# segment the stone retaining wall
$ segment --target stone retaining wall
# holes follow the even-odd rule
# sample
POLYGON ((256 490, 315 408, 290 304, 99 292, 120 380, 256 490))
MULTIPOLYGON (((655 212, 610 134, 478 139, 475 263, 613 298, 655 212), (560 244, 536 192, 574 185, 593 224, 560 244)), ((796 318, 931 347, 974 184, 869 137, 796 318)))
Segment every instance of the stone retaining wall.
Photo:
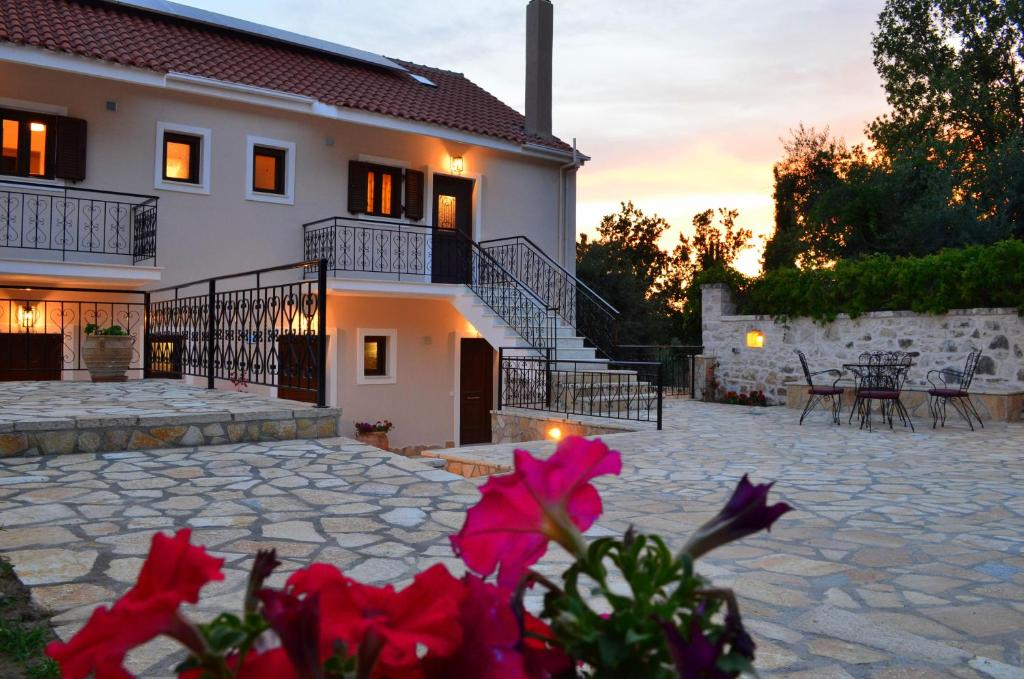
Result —
POLYGON ((560 429, 563 437, 572 435, 587 436, 622 433, 638 429, 640 424, 626 421, 620 423, 604 420, 599 423, 591 421, 587 418, 570 418, 545 412, 516 409, 491 410, 492 434, 492 443, 505 443, 543 440, 547 438, 549 429, 556 426, 560 429))
POLYGON ((339 410, 325 409, 294 411, 288 409, 278 411, 239 413, 189 414, 148 417, 95 417, 59 420, 49 419, 0 423, 0 457, 88 453, 210 445, 250 441, 274 441, 300 438, 326 438, 336 436, 339 410))
POLYGON ((1000 396, 1024 393, 1024 321, 1015 309, 978 309, 954 310, 942 315, 930 315, 904 311, 871 312, 854 319, 842 314, 833 322, 822 324, 804 317, 777 323, 772 316, 737 315, 729 289, 723 283, 702 286, 702 334, 705 355, 716 361, 715 374, 719 390, 749 391, 753 389, 763 390, 772 404, 786 403, 788 389, 806 384, 794 349, 800 349, 807 355, 812 371, 841 368, 842 364, 856 362, 862 351, 899 350, 915 354, 907 385, 909 389, 927 386, 926 373, 931 370, 952 367, 962 368, 967 354, 972 348, 984 351, 971 390, 1000 396), (759 331, 764 334, 763 348, 747 347, 747 332, 759 331))

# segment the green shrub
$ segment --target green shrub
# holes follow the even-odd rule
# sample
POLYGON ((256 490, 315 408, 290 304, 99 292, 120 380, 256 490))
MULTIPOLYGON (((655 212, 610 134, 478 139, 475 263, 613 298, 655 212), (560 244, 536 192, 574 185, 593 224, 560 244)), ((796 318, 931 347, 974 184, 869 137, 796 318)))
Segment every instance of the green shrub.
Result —
POLYGON ((777 269, 751 280, 740 290, 733 284, 740 313, 773 315, 780 318, 809 317, 825 323, 843 312, 855 317, 869 311, 908 310, 920 313, 941 314, 953 309, 984 307, 1014 307, 1024 314, 1024 241, 1007 240, 991 245, 944 250, 935 254, 917 258, 874 255, 854 260, 841 260, 831 269, 777 269))

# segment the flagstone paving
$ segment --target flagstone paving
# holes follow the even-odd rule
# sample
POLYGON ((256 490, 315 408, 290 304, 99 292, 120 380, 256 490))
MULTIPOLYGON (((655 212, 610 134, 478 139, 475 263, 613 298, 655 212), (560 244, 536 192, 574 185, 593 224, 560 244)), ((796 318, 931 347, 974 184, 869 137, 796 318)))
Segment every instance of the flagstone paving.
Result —
MULTIPOLYGON (((716 551, 700 561, 700 570, 719 584, 734 587, 759 646, 757 666, 769 677, 868 677, 874 679, 946 677, 1024 677, 1024 425, 1004 424, 973 433, 965 429, 866 432, 827 424, 824 416, 798 428, 794 411, 668 401, 665 431, 610 435, 604 438, 624 454, 622 477, 598 479, 606 510, 593 535, 622 531, 629 525, 666 535, 675 545, 719 508, 743 472, 759 481, 778 480, 774 494, 796 507, 771 532, 716 551)), ((6 459, 0 468, 0 546, 38 602, 54 611, 58 633, 66 637, 82 624, 96 604, 109 602, 131 585, 154 531, 191 525, 195 539, 226 559, 227 581, 211 585, 194 616, 201 618, 218 609, 238 607, 248 563, 258 546, 276 546, 285 564, 275 581, 313 560, 331 561, 355 577, 371 582, 405 582, 416 570, 441 561, 460 574, 446 537, 461 525, 465 509, 476 501, 479 479, 467 480, 431 466, 429 460, 407 459, 339 438, 132 452, 6 459)), ((169 676, 176 658, 173 644, 160 641, 133 653, 132 667, 141 677, 169 676)), ((509 446, 462 448, 457 454, 489 464, 510 464, 509 446)), ((539 567, 557 574, 567 559, 554 547, 539 567)), ((552 446, 542 443, 524 445, 543 453, 552 446)))

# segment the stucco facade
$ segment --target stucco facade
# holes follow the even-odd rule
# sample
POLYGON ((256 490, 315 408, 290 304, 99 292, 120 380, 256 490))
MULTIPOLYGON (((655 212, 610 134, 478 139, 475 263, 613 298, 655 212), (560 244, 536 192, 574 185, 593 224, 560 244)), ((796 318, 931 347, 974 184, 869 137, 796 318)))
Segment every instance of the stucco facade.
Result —
MULTIPOLYGON (((462 156, 465 166, 462 176, 475 180, 473 232, 477 240, 524 234, 563 265, 574 266, 575 178, 560 179, 562 161, 541 159, 433 136, 384 129, 219 97, 152 87, 48 69, 1 62, 0 99, 23 108, 57 109, 88 122, 87 177, 77 187, 159 196, 157 264, 163 268, 161 284, 166 285, 303 259, 302 223, 333 216, 346 216, 349 160, 370 160, 426 172, 428 197, 433 174, 449 174, 451 156, 462 156), (176 191, 156 186, 157 125, 162 122, 209 130, 209 194, 176 191), (250 135, 294 143, 294 203, 290 205, 247 200, 247 139, 250 135)), ((2 257, 54 258, 53 253, 4 251, 2 257)), ((432 216, 428 199, 422 224, 429 227, 432 216)), ((62 187, 61 180, 39 184, 62 187)))

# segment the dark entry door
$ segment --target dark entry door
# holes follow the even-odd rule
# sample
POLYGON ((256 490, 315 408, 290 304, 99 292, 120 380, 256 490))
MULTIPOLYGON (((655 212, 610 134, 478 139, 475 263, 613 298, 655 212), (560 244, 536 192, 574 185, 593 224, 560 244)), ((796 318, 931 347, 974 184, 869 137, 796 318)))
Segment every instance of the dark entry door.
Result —
POLYGON ((460 385, 460 445, 491 442, 491 427, 490 412, 493 406, 493 350, 488 342, 483 339, 466 338, 461 340, 460 385))
POLYGON ((473 208, 472 204, 473 180, 441 175, 433 175, 433 212, 432 281, 444 283, 464 283, 469 281, 471 256, 472 224, 473 208))

